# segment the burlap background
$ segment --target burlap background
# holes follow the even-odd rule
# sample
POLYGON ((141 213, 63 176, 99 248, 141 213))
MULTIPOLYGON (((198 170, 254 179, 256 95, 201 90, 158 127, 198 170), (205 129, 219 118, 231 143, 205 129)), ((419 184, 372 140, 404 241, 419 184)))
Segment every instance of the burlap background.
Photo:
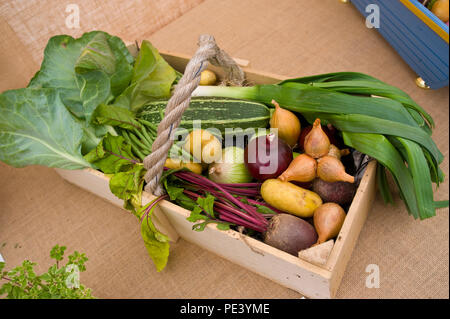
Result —
MULTIPOLYGON (((88 254, 87 272, 82 274, 82 281, 91 288, 97 297, 108 298, 300 298, 299 294, 276 284, 182 240, 173 246, 168 267, 161 273, 157 273, 148 257, 139 233, 138 222, 133 216, 95 196, 65 182, 51 169, 40 167, 17 169, 0 164, 0 251, 10 267, 27 258, 39 263, 42 270, 49 261, 48 252, 55 243, 67 245, 70 252, 75 249, 88 254)), ((148 38, 160 49, 190 54, 195 51, 198 35, 206 32, 214 35, 219 45, 232 56, 249 60, 253 69, 290 76, 298 76, 337 71, 358 71, 370 74, 405 90, 435 118, 437 128, 432 136, 446 157, 441 169, 448 175, 449 111, 449 98, 448 87, 437 91, 427 91, 417 88, 414 83, 415 75, 410 69, 375 30, 365 28, 363 19, 354 7, 342 4, 337 0, 308 1, 304 0, 235 0, 220 1, 207 0, 151 35, 153 23, 156 18, 147 8, 149 3, 136 1, 136 7, 129 6, 101 25, 96 12, 82 19, 83 32, 96 27, 114 31, 124 39, 132 40, 148 38), (128 11, 141 12, 138 28, 134 22, 135 14, 128 11)), ((403 204, 396 196, 396 206, 386 206, 377 198, 350 260, 337 297, 342 298, 449 298, 449 255, 448 209, 439 210, 436 217, 425 221, 416 221, 407 215, 403 204), (380 265, 380 289, 365 288, 366 268, 368 264, 380 265)), ((22 33, 14 40, 3 32, 0 36, 2 48, 15 41, 11 49, 19 49, 21 45, 28 46, 23 36, 38 35, 36 50, 41 50, 46 42, 40 31, 28 26, 27 33, 22 33)), ((20 56, 7 53, 1 61, 0 78, 4 78, 6 65, 17 63, 20 56)), ((435 199, 448 199, 449 184, 447 179, 436 192, 435 199)), ((32 10, 35 15, 32 19, 40 23, 50 13, 40 10, 32 10)), ((15 12, 16 6, 0 5, 0 14, 15 12)), ((49 25, 50 34, 71 31, 49 25)), ((161 17, 172 14, 173 10, 159 11, 161 17)), ((15 25, 3 16, 0 23, 15 25)), ((114 10, 114 6, 103 5, 103 10, 114 10)), ((11 86, 12 79, 2 86, 1 90, 11 86)), ((198 1, 180 1, 186 6, 198 1)), ((39 57, 40 52, 28 55, 39 57)))

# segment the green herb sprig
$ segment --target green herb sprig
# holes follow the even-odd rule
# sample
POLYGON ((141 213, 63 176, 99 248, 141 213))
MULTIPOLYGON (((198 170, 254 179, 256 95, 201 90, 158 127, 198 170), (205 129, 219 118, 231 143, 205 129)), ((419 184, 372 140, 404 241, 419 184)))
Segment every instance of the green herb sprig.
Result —
POLYGON ((37 276, 34 268, 37 264, 28 260, 23 261, 21 265, 16 267, 9 271, 4 271, 5 265, 4 261, 0 263, 0 272, 1 280, 5 281, 0 290, 0 296, 4 296, 8 299, 94 299, 90 289, 79 283, 79 273, 86 270, 85 264, 88 259, 84 253, 75 252, 69 256, 65 265, 61 265, 67 247, 56 245, 50 250, 50 257, 55 260, 55 263, 49 267, 47 272, 37 276))

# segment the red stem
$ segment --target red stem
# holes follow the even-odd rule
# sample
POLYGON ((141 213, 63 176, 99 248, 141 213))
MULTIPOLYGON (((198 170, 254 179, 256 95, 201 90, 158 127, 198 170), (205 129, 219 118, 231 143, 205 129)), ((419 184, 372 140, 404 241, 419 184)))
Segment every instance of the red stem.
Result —
MULTIPOLYGON (((265 202, 261 202, 250 198, 245 198, 248 202, 252 204, 265 206, 269 208, 275 212, 276 213, 280 214, 284 213, 282 211, 275 208, 265 202)), ((238 199, 243 199, 242 197, 238 197, 238 199)), ((263 214, 266 215, 268 214, 263 214)))
MULTIPOLYGON (((249 222, 253 223, 259 227, 263 227, 267 226, 268 222, 264 218, 259 220, 257 219, 253 216, 249 214, 246 214, 228 204, 219 202, 215 202, 214 205, 220 208, 228 210, 229 212, 234 214, 248 221, 249 222)), ((203 197, 195 193, 188 190, 184 190, 184 193, 188 195, 196 198, 200 197, 204 198, 203 197)))
MULTIPOLYGON (((205 191, 207 190, 217 197, 217 193, 215 190, 211 190, 211 187, 204 185, 203 181, 206 181, 213 186, 217 188, 222 192, 222 196, 237 206, 244 210, 250 215, 259 220, 265 225, 269 224, 262 214, 258 213, 256 208, 252 206, 243 203, 228 193, 228 190, 222 189, 220 185, 207 179, 200 175, 194 174, 196 176, 192 176, 192 178, 190 181, 189 177, 184 176, 185 179, 193 183, 202 185, 200 189, 205 191), (197 182, 195 179, 196 177, 200 177, 197 182)), ((257 190, 255 195, 258 195, 259 193, 257 190)), ((244 196, 246 195, 248 194, 244 194, 244 196)))
POLYGON ((220 218, 225 221, 227 221, 235 224, 241 226, 263 233, 265 230, 265 226, 264 228, 260 226, 254 225, 236 217, 225 210, 220 208, 216 208, 217 212, 220 214, 220 218))
POLYGON ((235 187, 240 188, 238 187, 251 188, 258 188, 263 184, 261 183, 219 183, 220 186, 225 187, 235 187))
POLYGON ((154 200, 154 202, 149 205, 146 209, 144 213, 141 217, 141 223, 145 217, 147 217, 150 212, 151 209, 159 202, 164 199, 168 197, 168 195, 163 195, 154 200))
POLYGON ((245 210, 247 210, 246 209, 245 205, 230 194, 223 188, 219 185, 200 175, 194 174, 190 174, 187 172, 179 172, 175 173, 177 177, 183 178, 194 183, 199 184, 205 184, 205 183, 214 187, 221 191, 225 197, 237 206, 245 210))
POLYGON ((229 192, 238 195, 251 196, 255 196, 259 195, 259 191, 255 189, 242 189, 225 186, 226 187, 222 187, 225 189, 229 192))

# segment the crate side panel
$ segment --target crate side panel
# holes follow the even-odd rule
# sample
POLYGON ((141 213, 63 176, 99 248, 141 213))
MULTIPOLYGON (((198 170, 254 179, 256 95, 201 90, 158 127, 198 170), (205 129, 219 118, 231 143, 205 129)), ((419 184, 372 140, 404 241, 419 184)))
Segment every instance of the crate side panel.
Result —
POLYGON ((375 4, 379 6, 380 10, 380 27, 378 30, 381 34, 399 54, 410 67, 420 76, 421 76, 430 87, 436 89, 448 85, 449 81, 449 57, 448 44, 423 21, 419 18, 399 1, 369 0, 354 0, 352 2, 365 18, 371 13, 366 11, 366 7, 370 4, 375 4))
POLYGON ((286 287, 294 290, 310 298, 330 298, 330 272, 303 261, 296 257, 269 246, 257 240, 234 231, 223 231, 217 230, 215 225, 211 224, 206 227, 204 231, 198 232, 192 230, 192 223, 186 220, 186 213, 180 212, 180 207, 168 202, 164 202, 162 208, 170 222, 175 228, 182 238, 234 263, 250 270, 262 276, 272 280, 286 287))
POLYGON ((344 224, 337 238, 331 254, 327 263, 332 273, 331 284, 331 297, 335 296, 345 271, 347 264, 350 259, 360 233, 368 214, 372 207, 376 192, 376 168, 377 164, 374 160, 369 163, 360 186, 357 191, 355 198, 351 205, 344 224))
MULTIPOLYGON (((62 177, 69 182, 98 196, 123 209, 123 200, 119 199, 110 191, 109 184, 109 179, 102 173, 92 169, 80 170, 66 170, 55 168, 56 172, 62 177)), ((157 206, 152 215, 152 220, 156 228, 161 232, 169 237, 170 241, 175 242, 179 239, 179 235, 169 222, 166 216, 159 207, 157 206)), ((144 193, 142 199, 142 204, 145 205, 155 198, 152 194, 144 193)))

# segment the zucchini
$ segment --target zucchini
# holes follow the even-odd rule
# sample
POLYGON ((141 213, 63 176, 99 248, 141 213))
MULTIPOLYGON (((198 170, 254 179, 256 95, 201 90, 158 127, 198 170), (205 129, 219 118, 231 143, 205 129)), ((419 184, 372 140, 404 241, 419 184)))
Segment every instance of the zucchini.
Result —
MULTIPOLYGON (((226 128, 240 128, 244 130, 248 128, 267 128, 270 118, 270 111, 268 107, 262 103, 228 98, 206 97, 195 97, 191 99, 189 107, 185 110, 180 123, 180 127, 185 128, 189 130, 193 128, 193 120, 201 120, 201 128, 205 129, 214 128, 219 129, 223 135, 226 128)), ((137 116, 142 119, 152 123, 158 124, 161 120, 168 100, 158 100, 146 104, 140 111, 137 116)))

